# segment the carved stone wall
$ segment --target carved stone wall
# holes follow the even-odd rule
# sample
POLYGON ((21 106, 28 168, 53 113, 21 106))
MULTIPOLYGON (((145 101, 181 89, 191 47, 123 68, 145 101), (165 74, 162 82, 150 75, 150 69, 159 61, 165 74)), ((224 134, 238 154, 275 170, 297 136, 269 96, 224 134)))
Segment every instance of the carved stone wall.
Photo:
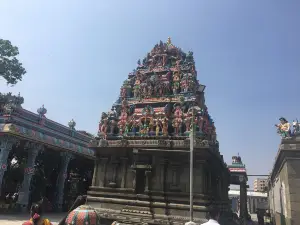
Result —
POLYGON ((300 189, 300 138, 298 136, 291 139, 285 140, 283 139, 277 156, 273 170, 272 170, 269 188, 269 198, 271 213, 273 218, 276 222, 276 224, 284 221, 286 225, 292 225, 300 223, 300 199, 299 197, 300 189))
MULTIPOLYGON (((119 154, 112 153, 114 156, 108 156, 107 152, 103 151, 103 155, 99 156, 97 163, 95 185, 88 194, 88 203, 98 209, 100 214, 103 217, 114 219, 127 224, 134 224, 135 219, 142 219, 151 224, 155 224, 164 223, 170 220, 176 224, 181 224, 188 219, 189 205, 189 156, 188 152, 179 154, 176 153, 164 154, 158 151, 148 151, 138 150, 136 153, 128 149, 119 154), (115 174, 115 184, 110 184, 113 180, 115 174), (115 172, 113 168, 117 168, 115 172)), ((211 204, 211 198, 214 197, 215 202, 224 208, 228 202, 222 194, 225 187, 225 183, 219 182, 215 179, 218 174, 223 174, 224 168, 207 162, 200 154, 195 157, 194 170, 194 194, 195 220, 202 221, 206 214, 206 206, 211 204), (215 186, 215 192, 209 191, 215 186), (214 167, 215 173, 211 172, 214 167)))

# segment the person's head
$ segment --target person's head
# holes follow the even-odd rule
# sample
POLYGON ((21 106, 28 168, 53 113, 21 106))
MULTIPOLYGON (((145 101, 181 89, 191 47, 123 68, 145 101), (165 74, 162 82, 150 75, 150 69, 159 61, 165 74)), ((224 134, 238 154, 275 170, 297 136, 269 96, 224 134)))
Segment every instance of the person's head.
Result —
POLYGON ((209 214, 208 212, 209 219, 212 219, 218 221, 220 216, 220 212, 219 208, 212 206, 210 207, 209 208, 209 214))
POLYGON ((247 216, 247 220, 250 221, 252 220, 251 215, 249 213, 247 216))
POLYGON ((232 214, 232 218, 234 221, 238 221, 239 219, 237 214, 235 213, 232 214))
POLYGON ((37 204, 33 204, 31 207, 30 212, 30 216, 32 219, 33 224, 36 225, 40 219, 40 218, 42 214, 42 209, 41 205, 37 204))
POLYGON ((284 124, 288 122, 285 118, 281 117, 279 120, 281 124, 284 124))

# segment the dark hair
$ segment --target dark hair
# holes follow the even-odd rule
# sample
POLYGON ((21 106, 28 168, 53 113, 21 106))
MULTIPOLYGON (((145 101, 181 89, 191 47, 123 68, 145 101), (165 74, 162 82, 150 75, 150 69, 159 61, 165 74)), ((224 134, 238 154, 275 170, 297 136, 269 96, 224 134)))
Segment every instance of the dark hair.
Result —
POLYGON ((237 214, 235 213, 233 213, 232 216, 234 220, 238 220, 239 219, 237 214))
POLYGON ((219 208, 212 206, 209 207, 209 211, 208 215, 210 219, 214 219, 214 220, 218 219, 218 218, 220 214, 220 212, 219 208))
POLYGON ((42 208, 40 204, 33 204, 31 207, 30 212, 30 216, 34 225, 38 225, 37 224, 41 218, 40 217, 42 213, 42 208))
POLYGON ((249 214, 248 213, 247 218, 248 221, 252 221, 251 215, 249 214))

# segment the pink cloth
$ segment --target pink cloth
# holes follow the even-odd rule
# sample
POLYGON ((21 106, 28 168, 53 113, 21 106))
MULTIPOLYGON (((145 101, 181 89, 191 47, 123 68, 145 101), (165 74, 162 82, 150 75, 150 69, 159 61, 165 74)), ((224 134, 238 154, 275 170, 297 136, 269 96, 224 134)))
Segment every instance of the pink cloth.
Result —
POLYGON ((32 225, 32 222, 31 221, 27 221, 22 224, 23 225, 32 225))

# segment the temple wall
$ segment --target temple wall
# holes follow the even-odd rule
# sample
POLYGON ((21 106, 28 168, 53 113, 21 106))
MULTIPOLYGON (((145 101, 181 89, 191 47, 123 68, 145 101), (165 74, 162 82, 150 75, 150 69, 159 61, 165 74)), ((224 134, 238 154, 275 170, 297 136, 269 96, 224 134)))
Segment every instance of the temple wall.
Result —
MULTIPOLYGON (((140 158, 136 157, 135 160, 132 155, 126 156, 100 156, 95 162, 96 166, 95 168, 94 181, 92 186, 102 188, 114 188, 134 191, 141 181, 146 189, 140 194, 147 194, 147 191, 158 192, 172 192, 189 193, 190 175, 190 167, 187 154, 185 160, 181 157, 177 158, 171 157, 161 157, 161 155, 145 154, 140 158), (142 169, 143 163, 146 167, 142 169), (148 165, 152 168, 147 169, 148 165)), ((217 170, 213 173, 208 162, 195 158, 194 167, 194 190, 195 194, 211 195, 217 200, 224 200, 228 199, 227 193, 228 183, 222 172, 217 170)))
POLYGON ((295 225, 300 223, 300 199, 299 195, 300 191, 300 146, 296 144, 295 140, 287 140, 291 143, 285 144, 286 140, 283 140, 283 144, 282 144, 280 149, 273 169, 269 187, 269 197, 270 209, 276 224, 295 225))

